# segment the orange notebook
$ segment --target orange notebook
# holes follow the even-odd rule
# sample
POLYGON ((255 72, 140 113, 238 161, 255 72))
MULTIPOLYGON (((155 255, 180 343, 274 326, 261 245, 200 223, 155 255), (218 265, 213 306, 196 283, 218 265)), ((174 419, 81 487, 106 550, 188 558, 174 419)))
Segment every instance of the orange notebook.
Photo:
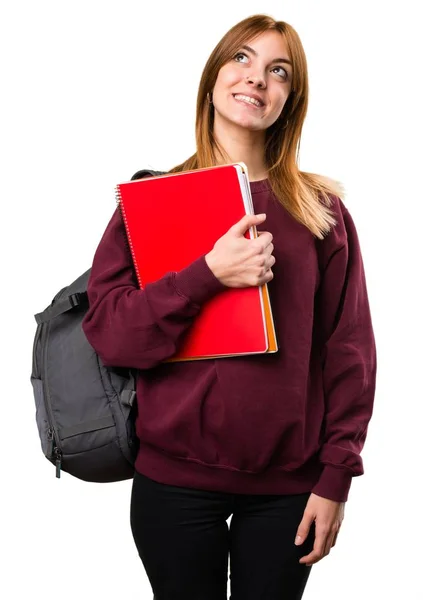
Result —
MULTIPOLYGON (((178 272, 212 249, 216 241, 246 214, 254 213, 246 165, 242 163, 234 164, 169 174, 122 183, 116 186, 116 199, 123 218, 140 289, 171 271, 178 272)), ((244 288, 228 288, 205 303, 186 335, 180 349, 168 362, 276 352, 277 344, 267 285, 244 288)), ((258 232, 254 226, 244 235, 248 238, 256 237, 258 232)))

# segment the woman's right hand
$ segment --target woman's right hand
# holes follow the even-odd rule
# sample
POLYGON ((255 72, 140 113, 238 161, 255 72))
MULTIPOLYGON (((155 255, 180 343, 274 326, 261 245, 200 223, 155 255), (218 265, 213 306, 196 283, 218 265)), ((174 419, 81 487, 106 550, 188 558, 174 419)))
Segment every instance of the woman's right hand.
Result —
POLYGON ((272 254, 274 247, 272 241, 274 236, 269 232, 258 232, 259 237, 254 239, 248 239, 244 237, 245 232, 252 226, 256 226, 264 222, 266 214, 259 215, 246 215, 237 223, 232 226, 215 244, 213 249, 205 257, 207 264, 215 276, 225 285, 229 287, 238 288, 263 285, 273 279, 273 273, 271 269, 275 262, 275 258, 272 254))

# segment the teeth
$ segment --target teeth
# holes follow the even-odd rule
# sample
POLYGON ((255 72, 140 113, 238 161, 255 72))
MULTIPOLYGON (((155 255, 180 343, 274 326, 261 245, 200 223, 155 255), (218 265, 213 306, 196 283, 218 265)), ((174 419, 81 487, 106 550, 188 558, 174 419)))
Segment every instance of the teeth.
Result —
POLYGON ((237 99, 243 100, 253 104, 259 107, 263 106, 262 105, 260 102, 255 99, 252 98, 244 95, 236 94, 234 97, 237 99))

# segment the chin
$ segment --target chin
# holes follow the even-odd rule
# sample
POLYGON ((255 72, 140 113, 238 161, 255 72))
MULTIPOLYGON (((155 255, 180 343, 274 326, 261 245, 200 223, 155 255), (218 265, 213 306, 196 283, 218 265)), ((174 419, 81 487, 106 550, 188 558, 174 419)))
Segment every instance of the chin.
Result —
POLYGON ((252 131, 262 131, 266 129, 267 127, 261 122, 257 122, 257 120, 249 120, 246 119, 242 120, 234 120, 233 123, 245 129, 252 131))
POLYGON ((220 117, 225 121, 233 125, 247 129, 253 131, 261 131, 266 129, 267 127, 263 120, 246 116, 242 116, 233 114, 228 114, 224 115, 220 114, 220 117))

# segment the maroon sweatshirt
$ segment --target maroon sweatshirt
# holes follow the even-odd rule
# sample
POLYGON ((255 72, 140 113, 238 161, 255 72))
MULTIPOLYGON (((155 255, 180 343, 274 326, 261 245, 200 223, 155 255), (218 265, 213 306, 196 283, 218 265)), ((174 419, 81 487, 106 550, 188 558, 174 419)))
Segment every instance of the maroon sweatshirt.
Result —
POLYGON ((82 325, 88 340, 106 366, 138 369, 137 387, 138 415, 136 429, 140 442, 136 470, 160 483, 234 493, 263 494, 291 494, 309 492, 337 501, 346 501, 352 477, 363 474, 361 452, 372 413, 376 372, 376 353, 361 253, 355 227, 350 214, 339 198, 334 197, 333 209, 338 222, 324 240, 318 240, 280 205, 271 191, 268 179, 250 183, 255 213, 267 213, 267 219, 258 229, 273 233, 275 263, 273 280, 268 284, 279 349, 275 354, 246 356, 173 363, 162 362, 173 355, 205 302, 228 289, 212 274, 203 255, 180 272, 171 272, 140 290, 126 240, 126 232, 118 209, 114 212, 95 253, 88 289, 90 306, 82 325))

